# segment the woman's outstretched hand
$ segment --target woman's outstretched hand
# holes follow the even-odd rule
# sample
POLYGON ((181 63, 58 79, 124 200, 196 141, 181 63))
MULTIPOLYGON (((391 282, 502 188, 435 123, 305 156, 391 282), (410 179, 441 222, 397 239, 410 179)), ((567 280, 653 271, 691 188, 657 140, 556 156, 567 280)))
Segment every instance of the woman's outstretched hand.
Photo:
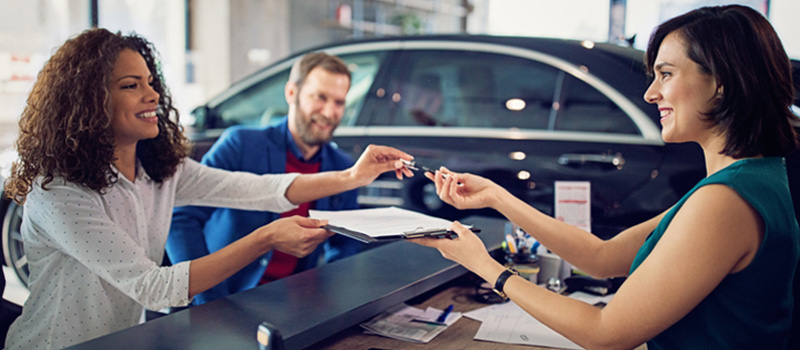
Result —
POLYGON ((458 237, 453 239, 441 238, 421 238, 409 240, 412 242, 422 245, 438 249, 444 258, 448 259, 460 264, 473 272, 486 259, 492 259, 489 255, 483 243, 477 235, 457 221, 452 223, 452 230, 456 233, 458 237))
POLYGON ((493 207, 498 198, 498 195, 504 191, 501 187, 497 185, 490 180, 479 176, 467 173, 458 173, 452 172, 442 167, 434 173, 428 172, 424 175, 435 183, 437 195, 445 202, 453 206, 458 209, 472 209, 488 207, 493 207))

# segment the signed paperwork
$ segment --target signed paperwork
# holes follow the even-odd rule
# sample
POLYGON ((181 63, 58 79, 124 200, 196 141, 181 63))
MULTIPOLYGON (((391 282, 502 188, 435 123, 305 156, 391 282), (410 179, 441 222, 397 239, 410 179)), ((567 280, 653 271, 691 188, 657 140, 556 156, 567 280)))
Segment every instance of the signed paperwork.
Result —
POLYGON ((316 219, 326 219, 329 223, 327 228, 333 231, 364 242, 369 242, 419 237, 431 235, 446 234, 451 225, 451 221, 426 215, 416 212, 395 207, 376 208, 338 211, 309 210, 309 216, 316 219))
MULTIPOLYGON (((544 346, 562 349, 584 349, 548 327, 537 320, 512 301, 502 304, 496 304, 465 313, 464 316, 483 323, 473 339, 503 343, 544 346)), ((588 294, 583 292, 574 292, 568 297, 593 305, 606 304, 613 298, 614 294, 610 294, 602 297, 588 294)))
POLYGON ((483 322, 473 339, 502 343, 542 346, 564 349, 584 349, 576 344, 557 333, 534 318, 512 301, 506 303, 493 305, 467 313, 463 316, 483 322))
POLYGON ((461 316, 461 312, 452 312, 447 315, 444 324, 440 324, 432 322, 425 322, 428 320, 436 320, 438 316, 442 314, 442 310, 431 308, 425 310, 419 309, 405 304, 401 304, 386 311, 361 325, 365 330, 365 334, 376 334, 399 340, 420 343, 428 343, 435 337, 442 332, 449 326, 456 322, 461 316))

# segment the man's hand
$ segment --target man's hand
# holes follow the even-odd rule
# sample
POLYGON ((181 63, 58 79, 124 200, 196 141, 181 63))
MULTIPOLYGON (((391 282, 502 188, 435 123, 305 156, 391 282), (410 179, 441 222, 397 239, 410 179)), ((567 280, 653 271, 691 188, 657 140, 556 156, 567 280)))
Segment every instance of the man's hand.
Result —
POLYGON ((297 204, 309 202, 367 185, 371 183, 381 174, 388 171, 394 171, 398 179, 402 180, 404 176, 413 177, 413 172, 402 163, 399 159, 412 160, 412 156, 395 148, 384 146, 369 145, 352 167, 341 171, 329 171, 312 174, 299 174, 287 189, 285 196, 291 203, 297 204))
POLYGON ((397 178, 401 181, 404 176, 409 177, 415 176, 412 171, 404 166, 400 159, 410 160, 414 158, 406 153, 394 148, 386 146, 369 145, 361 155, 354 165, 349 169, 353 177, 360 187, 370 184, 373 181, 381 174, 388 171, 394 170, 397 178))

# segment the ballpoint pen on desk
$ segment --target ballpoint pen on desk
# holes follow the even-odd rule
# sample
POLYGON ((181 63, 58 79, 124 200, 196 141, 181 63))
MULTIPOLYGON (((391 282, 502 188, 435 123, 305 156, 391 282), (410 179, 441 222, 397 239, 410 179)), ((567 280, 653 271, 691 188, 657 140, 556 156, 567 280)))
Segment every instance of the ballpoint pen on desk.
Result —
POLYGON ((454 307, 455 306, 451 304, 443 311, 437 319, 437 322, 441 323, 445 323, 446 320, 449 315, 452 311, 454 307))
POLYGON ((443 312, 429 306, 425 311, 411 319, 411 322, 422 323, 432 326, 442 326, 446 327, 456 321, 461 317, 461 313, 453 312, 455 306, 450 304, 443 312))

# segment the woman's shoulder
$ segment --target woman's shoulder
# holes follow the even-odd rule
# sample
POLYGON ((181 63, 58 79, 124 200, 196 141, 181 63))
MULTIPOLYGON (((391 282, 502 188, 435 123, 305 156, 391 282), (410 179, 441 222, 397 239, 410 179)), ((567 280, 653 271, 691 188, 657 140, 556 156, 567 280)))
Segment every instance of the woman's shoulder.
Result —
POLYGON ((782 157, 768 157, 766 158, 757 158, 741 159, 701 180, 697 187, 700 187, 712 184, 723 184, 731 187, 738 191, 764 191, 770 189, 779 188, 788 181, 786 171, 785 163, 782 157))
POLYGON ((26 203, 36 203, 45 201, 49 202, 56 201, 73 201, 82 198, 86 198, 99 197, 99 193, 87 187, 68 180, 60 176, 55 176, 49 181, 40 176, 34 179, 30 192, 26 198, 26 203))

